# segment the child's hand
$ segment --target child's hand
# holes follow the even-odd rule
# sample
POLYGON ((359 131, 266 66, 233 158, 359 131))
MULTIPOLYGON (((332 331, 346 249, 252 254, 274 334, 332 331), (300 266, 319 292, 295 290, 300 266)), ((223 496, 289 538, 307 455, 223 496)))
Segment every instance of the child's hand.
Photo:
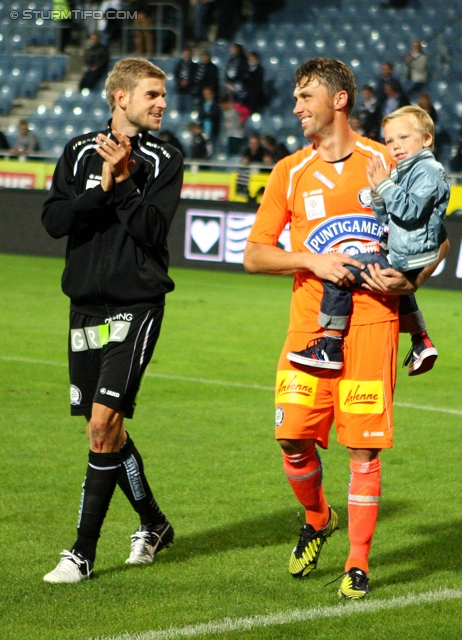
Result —
POLYGON ((392 165, 390 164, 386 169, 381 160, 378 156, 373 156, 369 161, 366 171, 369 184, 374 192, 376 191, 376 186, 382 181, 390 177, 391 169, 392 165))

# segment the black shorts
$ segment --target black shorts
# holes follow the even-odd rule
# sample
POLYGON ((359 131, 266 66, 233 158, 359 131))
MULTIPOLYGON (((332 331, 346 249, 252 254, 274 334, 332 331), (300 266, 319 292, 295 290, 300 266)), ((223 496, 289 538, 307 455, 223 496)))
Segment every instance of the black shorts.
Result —
POLYGON ((135 401, 143 375, 150 361, 159 335, 164 310, 163 306, 135 308, 128 307, 111 310, 111 315, 107 317, 97 317, 85 315, 72 310, 70 314, 69 351, 70 393, 71 415, 80 415, 90 417, 93 403, 100 403, 124 414, 128 418, 132 418, 135 407, 135 401))

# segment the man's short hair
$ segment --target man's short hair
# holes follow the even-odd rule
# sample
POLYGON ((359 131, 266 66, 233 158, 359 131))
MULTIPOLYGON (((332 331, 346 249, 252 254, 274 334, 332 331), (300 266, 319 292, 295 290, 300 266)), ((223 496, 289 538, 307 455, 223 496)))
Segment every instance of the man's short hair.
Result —
POLYGON ((396 118, 407 117, 415 128, 422 136, 431 135, 432 137, 432 145, 429 147, 433 150, 434 134, 435 129, 433 120, 425 110, 416 105, 409 105, 400 108, 391 113, 384 118, 382 122, 383 126, 396 118))
POLYGON ((318 57, 309 60, 299 66, 295 73, 295 83, 297 87, 304 78, 308 84, 316 79, 319 83, 325 87, 329 97, 333 98, 338 91, 346 91, 348 98, 346 109, 346 114, 350 115, 354 107, 356 96, 356 87, 354 75, 350 67, 339 60, 318 57))
POLYGON ((108 76, 105 83, 106 96, 111 112, 114 111, 116 104, 114 94, 117 89, 122 89, 127 92, 131 97, 139 81, 146 78, 157 78, 161 80, 166 80, 166 75, 163 70, 145 59, 139 58, 126 58, 117 62, 108 76))

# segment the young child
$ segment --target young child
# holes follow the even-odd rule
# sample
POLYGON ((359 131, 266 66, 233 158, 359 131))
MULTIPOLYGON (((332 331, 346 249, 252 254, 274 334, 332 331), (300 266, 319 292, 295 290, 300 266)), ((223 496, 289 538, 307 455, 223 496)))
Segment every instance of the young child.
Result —
MULTIPOLYGON (((440 246, 448 236, 443 224, 450 193, 449 180, 442 165, 436 161, 432 153, 434 134, 434 123, 428 114, 420 107, 411 105, 403 107, 386 116, 383 121, 386 145, 393 161, 397 163, 394 169, 384 167, 379 157, 375 156, 370 160, 367 175, 372 192, 372 208, 377 220, 388 227, 388 235, 381 239, 381 253, 360 253, 353 257, 365 265, 379 263, 382 268, 392 267, 414 278, 422 268, 437 261, 440 246)), ((351 306, 351 287, 338 286, 328 281, 323 281, 324 292, 318 321, 325 330, 323 337, 310 342, 305 350, 298 352, 291 352, 286 356, 290 361, 309 366, 340 370, 343 366, 343 333, 347 325, 351 306)), ((438 354, 427 333, 423 315, 418 308, 414 295, 401 295, 399 302, 400 331, 411 333, 412 346, 404 362, 408 367, 408 375, 417 375, 429 371, 433 366, 438 354)), ((354 287, 360 286, 364 281, 358 268, 347 266, 357 279, 354 287)))

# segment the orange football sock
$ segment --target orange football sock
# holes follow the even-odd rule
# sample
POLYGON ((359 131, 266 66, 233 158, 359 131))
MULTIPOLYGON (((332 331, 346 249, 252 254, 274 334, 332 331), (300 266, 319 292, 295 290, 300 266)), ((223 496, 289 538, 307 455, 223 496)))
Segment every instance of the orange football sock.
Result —
POLYGON ((350 554, 345 566, 345 572, 354 566, 368 573, 368 559, 378 515, 381 491, 380 460, 377 456, 372 462, 363 463, 350 460, 350 468, 351 472, 348 496, 348 514, 349 518, 348 529, 350 544, 350 554))
POLYGON ((324 496, 322 486, 322 465, 321 460, 314 443, 311 447, 302 453, 298 454, 288 454, 283 451, 283 467, 293 491, 298 500, 305 509, 306 515, 306 522, 311 525, 315 530, 319 530, 323 528, 328 524, 330 512, 329 507, 324 496))

